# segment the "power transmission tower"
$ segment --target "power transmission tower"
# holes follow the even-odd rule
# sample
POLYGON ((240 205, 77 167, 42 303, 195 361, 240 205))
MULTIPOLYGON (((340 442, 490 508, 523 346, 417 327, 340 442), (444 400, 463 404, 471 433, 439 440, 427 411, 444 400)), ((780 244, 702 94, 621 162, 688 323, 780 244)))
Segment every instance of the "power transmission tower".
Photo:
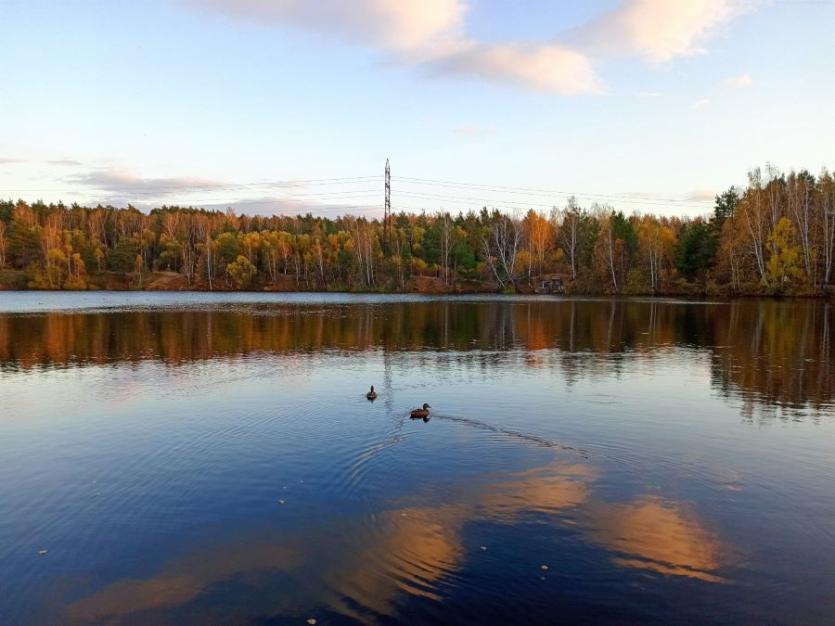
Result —
POLYGON ((385 193, 384 216, 384 222, 383 243, 384 253, 388 254, 390 234, 389 233, 389 225, 391 214, 391 179, 389 159, 387 159, 385 167, 385 193))

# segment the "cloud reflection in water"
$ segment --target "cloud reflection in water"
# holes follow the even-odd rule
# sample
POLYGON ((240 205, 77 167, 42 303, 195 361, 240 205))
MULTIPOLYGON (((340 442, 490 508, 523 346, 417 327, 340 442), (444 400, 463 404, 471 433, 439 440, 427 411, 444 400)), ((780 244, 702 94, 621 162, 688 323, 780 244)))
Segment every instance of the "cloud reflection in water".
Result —
POLYGON ((156 575, 144 580, 121 580, 71 605, 68 616, 77 621, 116 619, 133 614, 187 605, 203 594, 222 593, 223 584, 244 576, 251 585, 259 586, 259 577, 281 572, 299 579, 298 587, 311 593, 271 600, 271 612, 301 611, 312 598, 326 598, 332 611, 364 622, 372 616, 394 616, 402 594, 436 601, 443 598, 436 585, 450 576, 466 584, 468 549, 465 539, 467 523, 485 521, 501 524, 522 524, 528 515, 546 515, 549 525, 570 524, 564 513, 582 520, 578 527, 582 540, 609 553, 612 566, 643 570, 667 576, 682 576, 713 584, 725 581, 718 572, 723 565, 724 547, 714 533, 707 529, 691 506, 654 496, 639 496, 627 503, 613 503, 594 497, 593 486, 601 472, 591 465, 556 462, 530 470, 499 476, 487 482, 464 485, 454 492, 470 494, 454 502, 396 507, 365 517, 332 523, 323 528, 290 536, 269 536, 221 545, 173 561, 156 575))

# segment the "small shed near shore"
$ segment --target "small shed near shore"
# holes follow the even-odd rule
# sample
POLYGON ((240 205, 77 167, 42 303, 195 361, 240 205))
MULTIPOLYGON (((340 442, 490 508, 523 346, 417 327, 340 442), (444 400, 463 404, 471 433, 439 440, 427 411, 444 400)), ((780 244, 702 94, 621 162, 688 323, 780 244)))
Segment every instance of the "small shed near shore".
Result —
POLYGON ((561 294, 565 293, 565 275, 561 274, 548 274, 540 276, 537 280, 535 291, 538 294, 561 294))

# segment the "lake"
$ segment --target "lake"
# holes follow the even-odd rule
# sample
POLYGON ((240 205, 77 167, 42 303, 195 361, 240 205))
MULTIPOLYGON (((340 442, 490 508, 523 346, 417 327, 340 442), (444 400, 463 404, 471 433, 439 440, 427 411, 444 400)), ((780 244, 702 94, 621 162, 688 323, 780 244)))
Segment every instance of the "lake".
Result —
POLYGON ((807 624, 832 622, 835 599, 835 307, 822 301, 749 300, 726 302, 571 298, 366 296, 308 294, 0 293, 0 624, 316 624, 755 623, 807 624), (408 410, 427 401, 432 407, 429 421, 409 419, 408 410), (370 403, 364 394, 373 383, 380 396, 370 403))

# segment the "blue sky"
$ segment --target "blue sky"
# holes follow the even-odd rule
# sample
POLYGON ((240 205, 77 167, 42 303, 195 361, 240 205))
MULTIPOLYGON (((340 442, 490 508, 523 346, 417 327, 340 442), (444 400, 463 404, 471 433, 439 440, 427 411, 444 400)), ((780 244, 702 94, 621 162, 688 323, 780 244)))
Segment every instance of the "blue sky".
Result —
POLYGON ((606 202, 624 210, 693 215, 709 211, 711 194, 744 181, 747 170, 769 161, 785 169, 830 167, 835 135, 835 36, 835 3, 822 0, 596 0, 577 1, 427 0, 417 4, 393 0, 148 0, 144 2, 6 0, 0 3, 4 37, 0 62, 0 197, 158 206, 164 202, 229 207, 251 212, 379 213, 384 159, 391 157, 394 209, 473 209, 485 204, 510 211, 564 204, 567 193, 576 193, 583 203, 606 202))

